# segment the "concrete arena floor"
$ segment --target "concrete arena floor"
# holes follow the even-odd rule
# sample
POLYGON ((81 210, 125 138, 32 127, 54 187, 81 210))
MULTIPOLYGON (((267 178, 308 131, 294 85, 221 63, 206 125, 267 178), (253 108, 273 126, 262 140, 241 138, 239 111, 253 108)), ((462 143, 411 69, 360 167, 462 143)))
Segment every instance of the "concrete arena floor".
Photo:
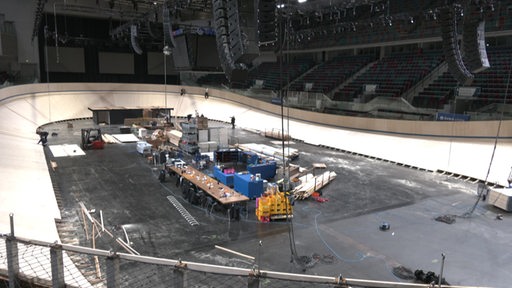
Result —
MULTIPOLYGON (((150 164, 136 152, 135 143, 108 144, 103 150, 86 151, 86 156, 53 158, 49 148, 45 148, 48 160, 56 161, 59 167, 51 176, 61 196, 62 221, 76 227, 76 233, 60 236, 63 243, 75 241, 84 246, 91 246, 80 225, 78 202, 83 202, 89 209, 102 210, 106 227, 123 238, 121 226, 125 228, 135 249, 142 255, 241 267, 252 267, 252 263, 214 248, 218 245, 249 255, 257 256, 259 239, 264 244, 259 252, 261 268, 289 272, 389 281, 409 282, 392 274, 392 268, 401 265, 412 270, 420 269, 439 273, 441 253, 446 253, 444 273, 446 280, 453 285, 508 287, 512 281, 511 245, 512 233, 511 216, 485 202, 479 204, 471 218, 459 218, 451 225, 435 221, 435 217, 447 214, 462 215, 475 204, 477 184, 465 182, 448 176, 407 168, 394 164, 300 143, 292 143, 290 147, 299 149, 301 157, 293 162, 306 168, 315 162, 323 162, 339 176, 323 190, 323 197, 328 198, 329 202, 321 203, 312 200, 296 201, 294 207, 293 229, 297 256, 320 256, 322 261, 308 264, 306 268, 295 261, 291 262, 289 224, 285 222, 258 223, 254 215, 254 200, 249 206, 249 213, 242 215, 241 221, 231 221, 219 210, 210 214, 203 208, 194 206, 183 200, 181 190, 175 186, 175 177, 167 178, 165 184, 158 181, 158 168, 150 164), (201 225, 191 226, 165 197, 174 195, 201 225), (382 221, 390 222, 391 229, 384 232, 377 228, 382 221), (497 213, 504 213, 504 221, 495 220, 497 213)), ((75 120, 73 128, 67 128, 67 123, 54 123, 44 128, 59 135, 49 137, 49 145, 62 144, 80 144, 80 129, 94 127, 92 120, 75 120)), ((249 131, 230 129, 231 136, 238 138, 241 143, 264 143, 270 145, 272 140, 249 131)), ((110 239, 103 237, 96 241, 97 248, 125 252, 110 239)), ((102 126, 103 133, 119 133, 119 126, 102 126)), ((229 124, 210 121, 210 126, 229 126, 229 124)))

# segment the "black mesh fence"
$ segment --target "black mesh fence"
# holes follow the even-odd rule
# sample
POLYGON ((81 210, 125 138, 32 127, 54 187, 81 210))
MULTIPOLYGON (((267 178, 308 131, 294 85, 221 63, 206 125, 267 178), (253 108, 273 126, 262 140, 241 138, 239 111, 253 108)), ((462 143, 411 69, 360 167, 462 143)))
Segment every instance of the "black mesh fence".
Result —
MULTIPOLYGON (((186 287, 208 288, 219 287, 227 288, 232 287, 264 288, 337 287, 419 287, 411 283, 387 283, 381 286, 375 281, 370 281, 354 279, 340 279, 336 277, 286 273, 266 270, 259 271, 246 268, 221 266, 217 265, 143 256, 126 253, 114 253, 109 251, 77 246, 16 238, 1 234, 0 239, 0 288, 5 287, 71 287, 133 287, 144 288, 175 287, 179 288, 186 287)), ((312 261, 331 263, 332 259, 327 256, 313 255, 312 261)))

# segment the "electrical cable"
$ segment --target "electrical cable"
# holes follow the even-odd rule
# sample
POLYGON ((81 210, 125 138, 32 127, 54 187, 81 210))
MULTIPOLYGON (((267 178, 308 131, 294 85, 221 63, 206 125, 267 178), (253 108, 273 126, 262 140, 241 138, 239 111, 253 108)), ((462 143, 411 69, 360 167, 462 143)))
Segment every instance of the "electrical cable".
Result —
MULTIPOLYGON (((322 213, 319 209, 313 208, 314 209, 310 209, 318 212, 319 213, 315 214, 314 221, 315 230, 317 235, 327 249, 335 256, 340 260, 347 263, 355 263, 360 262, 366 258, 368 257, 361 252, 355 253, 358 257, 354 259, 349 259, 344 257, 340 255, 329 245, 320 232, 318 222, 318 217, 323 214, 322 213)), ((304 210, 310 210, 309 208, 305 206, 304 210)))
POLYGON ((56 57, 56 63, 60 63, 59 47, 58 42, 57 18, 56 13, 56 6, 55 8, 56 3, 54 1, 53 6, 54 18, 55 32, 55 36, 54 34, 55 39, 56 57))
POLYGON ((48 45, 49 38, 48 23, 48 14, 46 14, 45 17, 44 37, 45 41, 44 49, 45 57, 46 77, 47 95, 49 104, 48 107, 48 118, 51 122, 51 107, 50 86, 50 81, 49 66, 48 45))
MULTIPOLYGON (((279 35, 281 35, 281 39, 279 47, 279 94, 280 98, 281 120, 281 142, 283 158, 283 189, 286 196, 289 188, 288 180, 286 174, 286 162, 285 148, 284 127, 285 123, 284 110, 284 99, 285 95, 283 93, 283 51, 286 45, 289 49, 288 32, 288 23, 286 18, 281 18, 279 22, 279 35), (283 22, 286 21, 285 26, 283 29, 283 22)), ((293 222, 291 217, 286 217, 286 221, 288 224, 288 233, 289 243, 291 255, 291 261, 298 263, 304 270, 305 268, 304 264, 300 259, 297 254, 294 235, 293 222)), ((286 201, 286 211, 288 211, 288 201, 286 201)), ((287 72, 287 79, 289 79, 289 76, 287 72)), ((289 6, 290 2, 289 0, 287 5, 289 6)))
MULTIPOLYGON (((504 113, 502 108, 499 120, 495 139, 493 149, 484 183, 485 184, 487 183, 490 172, 494 158, 495 154, 500 133, 503 117, 504 113)), ((462 215, 463 218, 470 218, 484 194, 483 191, 481 193, 477 193, 477 199, 471 209, 467 212, 462 215)), ((505 93, 503 101, 503 104, 506 104, 509 88, 512 69, 512 60, 511 58, 511 63, 509 64, 509 68, 505 93)))

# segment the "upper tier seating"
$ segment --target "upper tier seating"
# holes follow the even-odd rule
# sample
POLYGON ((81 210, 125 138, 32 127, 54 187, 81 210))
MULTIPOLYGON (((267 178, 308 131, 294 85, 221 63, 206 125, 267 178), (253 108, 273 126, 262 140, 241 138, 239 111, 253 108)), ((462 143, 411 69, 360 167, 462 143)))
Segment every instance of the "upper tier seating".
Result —
POLYGON ((280 62, 266 62, 262 63, 256 68, 249 73, 249 78, 253 85, 256 80, 263 80, 263 89, 274 90, 278 90, 282 87, 286 86, 289 82, 295 79, 310 69, 314 64, 313 60, 309 59, 297 59, 290 63, 282 63, 282 71, 280 62))
MULTIPOLYGON (((507 89, 509 70, 511 66, 512 56, 512 48, 496 48, 488 49, 487 54, 491 67, 479 73, 474 74, 475 78, 470 87, 479 87, 480 91, 471 103, 469 110, 476 111, 487 105, 495 103, 503 103, 507 93, 507 89)), ((453 78, 449 72, 446 72, 435 80, 414 98, 412 104, 417 107, 423 108, 442 109, 444 104, 447 103, 454 98, 455 92, 458 85, 457 81, 453 78)), ((506 103, 512 103, 512 99, 507 99, 506 103)))
POLYGON ((442 109, 444 105, 448 103, 450 99, 452 99, 454 94, 454 90, 457 85, 457 81, 453 77, 450 72, 444 72, 439 78, 433 81, 429 86, 425 87, 423 91, 413 98, 412 105, 416 107, 423 108, 438 109, 442 109))
POLYGON ((512 103, 512 99, 508 95, 510 76, 512 65, 512 47, 507 47, 505 48, 501 48, 489 49, 488 53, 488 57, 491 67, 486 70, 479 73, 475 74, 475 78, 471 86, 482 88, 476 99, 472 101, 471 110, 475 111, 487 105, 495 103, 504 103, 505 98, 508 104, 512 103))
POLYGON ((312 83, 311 92, 317 92, 326 94, 334 89, 367 64, 373 59, 369 56, 340 56, 333 59, 332 61, 321 64, 301 78, 290 85, 289 90, 296 91, 306 91, 306 83, 312 83))
POLYGON ((229 82, 226 77, 224 73, 220 74, 207 74, 202 76, 197 79, 197 83, 200 85, 205 86, 212 86, 229 85, 229 82))
POLYGON ((353 101, 354 98, 358 97, 363 93, 363 89, 366 84, 372 84, 377 85, 374 93, 365 96, 366 102, 376 97, 399 97, 410 88, 427 75, 442 62, 442 55, 439 51, 423 52, 418 52, 396 53, 383 58, 368 69, 368 70, 346 85, 339 91, 334 94, 333 100, 342 101, 353 101))

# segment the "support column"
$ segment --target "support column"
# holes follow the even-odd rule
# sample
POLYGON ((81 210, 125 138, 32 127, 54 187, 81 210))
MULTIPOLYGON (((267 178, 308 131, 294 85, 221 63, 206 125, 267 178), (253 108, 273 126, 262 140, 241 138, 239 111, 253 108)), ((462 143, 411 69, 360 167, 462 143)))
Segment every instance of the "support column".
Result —
POLYGON ((120 268, 119 270, 120 263, 120 259, 118 255, 117 254, 113 254, 113 255, 107 257, 106 260, 106 272, 107 288, 119 288, 121 283, 120 282, 120 268))
POLYGON ((11 231, 10 235, 6 239, 6 244, 7 264, 9 283, 9 288, 13 288, 17 287, 16 285, 19 272, 19 255, 17 242, 15 237, 14 230, 13 214, 11 212, 10 217, 10 227, 11 231))
POLYGON ((256 276, 249 276, 248 279, 248 283, 247 287, 250 288, 259 288, 260 286, 260 278, 256 276))
POLYGON ((9 288, 14 288, 18 286, 16 286, 17 280, 17 276, 19 272, 19 267, 18 248, 16 239, 12 236, 8 236, 6 239, 6 248, 7 260, 7 264, 9 283, 9 288))
POLYGON ((64 272, 63 255, 62 247, 57 244, 50 247, 51 264, 52 280, 52 287, 55 288, 62 288, 66 287, 65 282, 64 272))
POLYGON ((179 288, 183 288, 187 287, 188 279, 188 272, 185 268, 187 266, 180 261, 175 267, 173 270, 174 275, 173 280, 172 287, 179 288))

